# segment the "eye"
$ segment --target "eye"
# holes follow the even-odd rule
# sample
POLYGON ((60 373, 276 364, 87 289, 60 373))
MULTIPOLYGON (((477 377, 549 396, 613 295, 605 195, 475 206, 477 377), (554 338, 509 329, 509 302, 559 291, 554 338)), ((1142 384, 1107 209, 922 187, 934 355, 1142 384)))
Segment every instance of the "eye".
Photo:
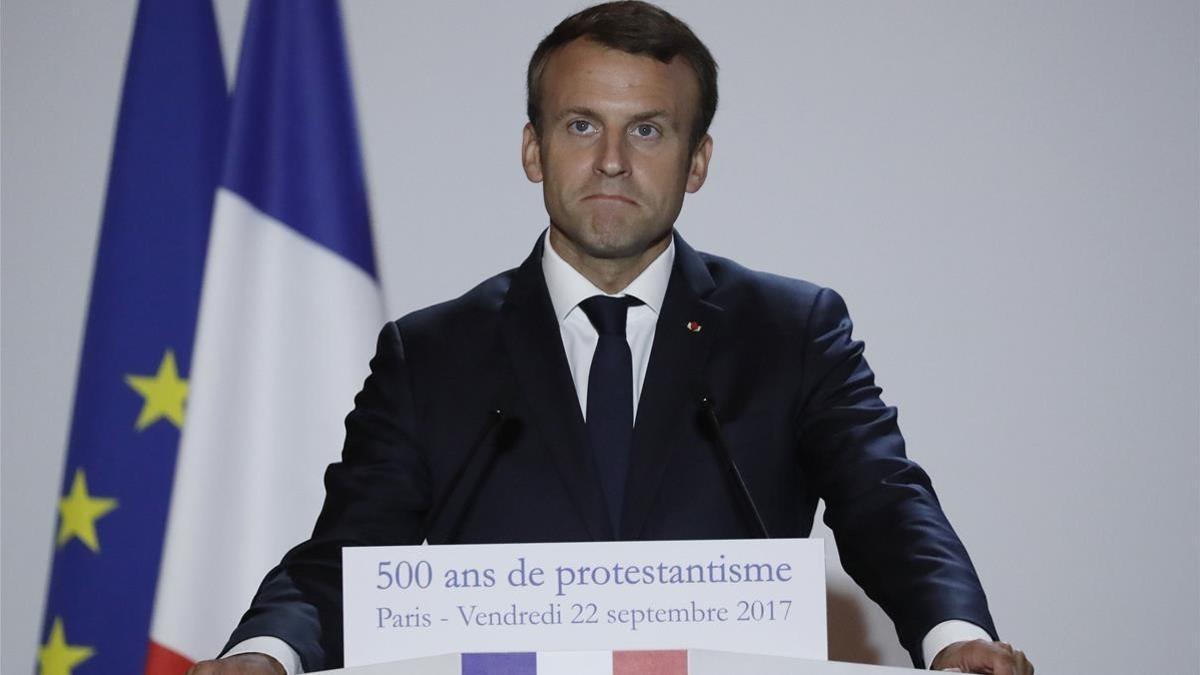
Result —
POLYGON ((649 139, 656 138, 660 135, 660 131, 654 125, 645 123, 634 126, 632 132, 636 136, 643 139, 649 139))
POLYGON ((586 120, 580 119, 572 121, 569 125, 569 129, 573 132, 579 134, 587 134, 594 130, 593 124, 586 120))

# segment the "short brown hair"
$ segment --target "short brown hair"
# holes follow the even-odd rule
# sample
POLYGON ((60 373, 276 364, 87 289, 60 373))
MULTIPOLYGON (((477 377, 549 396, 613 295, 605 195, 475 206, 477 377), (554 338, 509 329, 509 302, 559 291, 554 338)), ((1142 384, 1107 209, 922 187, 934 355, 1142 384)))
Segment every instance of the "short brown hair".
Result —
POLYGON ((531 58, 527 73, 527 115, 537 134, 541 134, 541 81, 546 64, 554 51, 577 39, 588 39, 607 47, 631 54, 649 56, 667 64, 676 56, 682 57, 693 70, 699 83, 699 109, 692 123, 690 148, 694 149, 707 132, 717 109, 717 65, 708 49, 684 22, 657 6, 637 0, 619 0, 589 7, 563 20, 538 45, 531 58))

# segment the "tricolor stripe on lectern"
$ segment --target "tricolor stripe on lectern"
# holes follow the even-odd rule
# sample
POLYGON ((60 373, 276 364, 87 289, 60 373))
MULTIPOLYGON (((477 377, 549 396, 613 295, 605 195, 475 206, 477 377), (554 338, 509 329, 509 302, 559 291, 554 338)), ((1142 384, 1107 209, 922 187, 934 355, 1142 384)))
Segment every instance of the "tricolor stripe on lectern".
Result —
POLYGON ((228 147, 214 214, 192 365, 188 421, 183 433, 152 625, 152 674, 175 672, 188 662, 215 656, 244 612, 264 573, 293 545, 308 537, 323 497, 322 476, 326 465, 337 460, 344 433, 342 421, 362 383, 383 317, 340 18, 336 3, 252 0, 248 12, 231 111, 228 147))
MULTIPOLYGON (((68 442, 48 593, 37 658, 38 672, 48 675, 141 672, 145 663, 149 627, 181 427, 184 422, 194 335, 215 186, 221 173, 228 98, 213 8, 208 1, 142 0, 136 12, 115 135, 68 442)), ((4 448, 19 453, 50 452, 49 447, 4 448)))
POLYGON ((662 650, 657 651, 567 652, 487 653, 469 653, 461 655, 460 675, 688 675, 688 653, 683 650, 662 650))

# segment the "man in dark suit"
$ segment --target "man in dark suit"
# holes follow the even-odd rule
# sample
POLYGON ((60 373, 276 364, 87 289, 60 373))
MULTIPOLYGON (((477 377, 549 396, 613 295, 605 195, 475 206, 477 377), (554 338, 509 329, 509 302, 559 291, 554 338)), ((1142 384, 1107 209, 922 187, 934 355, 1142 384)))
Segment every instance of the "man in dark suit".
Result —
POLYGON ((713 146, 707 130, 716 108, 716 67, 707 49, 684 24, 652 5, 628 1, 593 7, 565 20, 538 46, 529 69, 529 123, 524 130, 523 165, 529 180, 542 183, 550 227, 521 267, 491 278, 460 298, 409 315, 384 327, 369 376, 348 419, 343 458, 326 472, 326 501, 311 539, 292 550, 265 580, 221 660, 199 664, 194 672, 294 672, 337 666, 341 661, 340 551, 342 546, 463 543, 808 536, 818 499, 823 499, 845 568, 891 616, 915 663, 979 672, 1032 673, 1023 654, 998 641, 975 570, 941 510, 927 475, 906 457, 894 409, 883 404, 841 298, 828 288, 761 273, 691 249, 672 229, 685 196, 704 184, 713 146))

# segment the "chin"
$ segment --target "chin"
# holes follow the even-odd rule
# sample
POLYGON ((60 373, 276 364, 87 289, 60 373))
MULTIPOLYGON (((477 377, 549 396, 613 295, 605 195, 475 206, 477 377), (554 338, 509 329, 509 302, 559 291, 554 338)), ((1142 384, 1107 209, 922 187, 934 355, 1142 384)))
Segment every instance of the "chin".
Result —
POLYGON ((605 230, 601 229, 593 231, 593 235, 588 241, 583 242, 585 251, 592 257, 602 259, 616 259, 636 257, 655 245, 662 240, 662 236, 635 236, 626 230, 605 230))
POLYGON ((611 260, 627 259, 635 256, 644 249, 634 246, 594 246, 588 247, 585 251, 588 256, 594 259, 611 260))
POLYGON ((605 260, 636 257, 663 240, 672 231, 669 227, 663 232, 648 232, 649 227, 645 223, 631 222, 629 218, 612 217, 613 214, 588 214, 592 217, 574 220, 567 220, 567 226, 555 225, 561 234, 582 254, 594 259, 605 260), (606 215, 610 217, 596 217, 606 215))

